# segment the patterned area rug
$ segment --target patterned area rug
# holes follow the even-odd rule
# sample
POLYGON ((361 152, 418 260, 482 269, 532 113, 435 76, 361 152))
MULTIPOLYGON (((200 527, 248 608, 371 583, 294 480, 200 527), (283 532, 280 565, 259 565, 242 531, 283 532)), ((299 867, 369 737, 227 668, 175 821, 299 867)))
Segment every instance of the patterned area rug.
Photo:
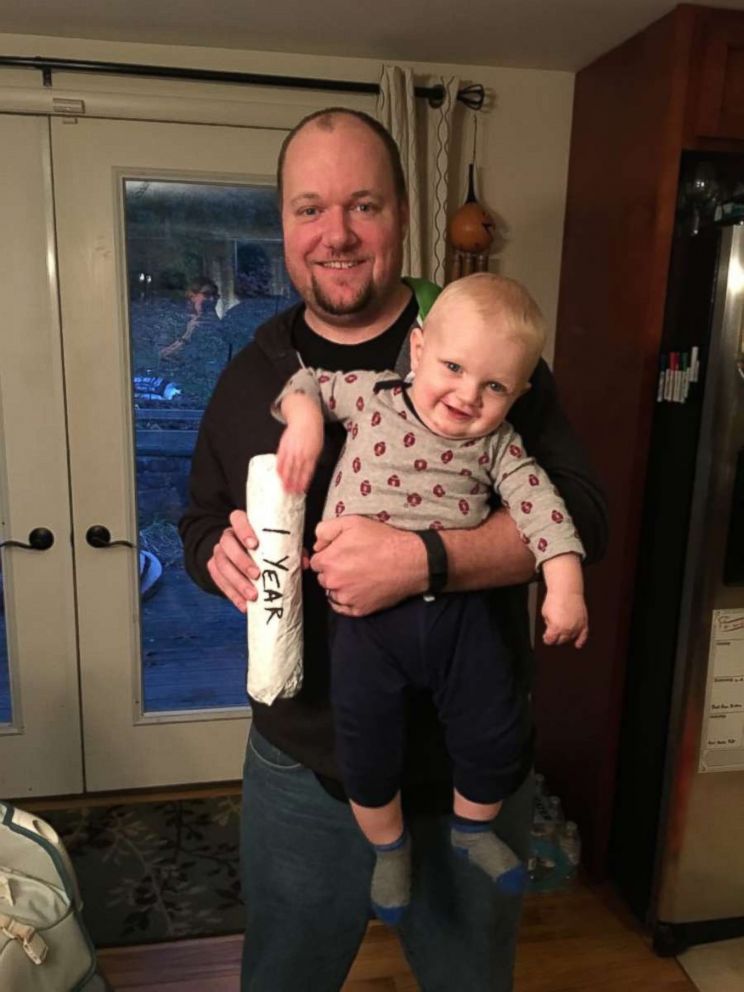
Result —
POLYGON ((184 938, 211 936, 242 932, 244 915, 240 896, 238 866, 240 796, 211 799, 61 810, 38 811, 60 835, 75 864, 84 902, 84 916, 95 945, 100 948, 184 938))

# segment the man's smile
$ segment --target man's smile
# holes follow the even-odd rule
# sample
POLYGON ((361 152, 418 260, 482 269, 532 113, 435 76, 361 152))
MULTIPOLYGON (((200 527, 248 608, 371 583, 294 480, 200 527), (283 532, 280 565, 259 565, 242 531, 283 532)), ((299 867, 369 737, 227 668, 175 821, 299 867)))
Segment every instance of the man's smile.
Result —
POLYGON ((364 260, 350 260, 348 261, 319 261, 314 263, 315 265, 325 269, 340 270, 347 270, 362 264, 364 260))

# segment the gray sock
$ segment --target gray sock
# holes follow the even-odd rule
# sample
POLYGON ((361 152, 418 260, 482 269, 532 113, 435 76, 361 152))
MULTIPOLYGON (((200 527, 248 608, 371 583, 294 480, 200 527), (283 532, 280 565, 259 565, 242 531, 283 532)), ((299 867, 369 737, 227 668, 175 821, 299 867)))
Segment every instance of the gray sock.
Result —
POLYGON ((402 917, 404 911, 410 900, 411 878, 411 846, 409 834, 405 830, 397 842, 386 845, 374 845, 376 860, 371 883, 371 899, 374 911, 382 921, 392 925, 397 925, 402 917))
POLYGON ((454 816, 451 832, 451 842, 454 849, 482 870, 504 891, 516 894, 523 892, 527 882, 527 875, 525 867, 512 849, 492 832, 492 822, 477 823, 454 816))

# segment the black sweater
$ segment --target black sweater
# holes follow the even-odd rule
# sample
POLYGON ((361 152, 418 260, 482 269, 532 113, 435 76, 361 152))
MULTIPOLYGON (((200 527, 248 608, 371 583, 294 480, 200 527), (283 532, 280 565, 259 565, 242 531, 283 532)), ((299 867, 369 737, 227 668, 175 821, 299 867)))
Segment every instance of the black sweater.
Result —
MULTIPOLYGON (((283 428, 270 414, 270 404, 299 364, 293 345, 292 327, 304 313, 302 303, 262 325, 253 342, 243 349, 223 372, 202 419, 192 465, 189 506, 180 523, 188 574, 207 592, 217 593, 206 566, 233 509, 245 509, 245 486, 248 462, 255 455, 275 451, 283 428)), ((509 418, 530 452, 549 474, 571 512, 587 552, 588 562, 603 555, 608 531, 604 498, 589 468, 583 452, 558 405, 553 377, 542 360, 532 378, 532 387, 512 408, 509 418)), ((339 779, 333 752, 333 730, 329 704, 328 605, 311 571, 303 579, 305 640, 304 685, 297 697, 275 701, 270 707, 252 702, 255 726, 269 741, 324 777, 339 779)), ((447 762, 435 716, 429 698, 412 694, 409 701, 408 742, 404 782, 429 784, 446 780, 447 762)), ((520 681, 526 694, 531 680, 531 657, 525 587, 494 589, 492 596, 504 636, 518 660, 520 681)), ((327 488, 345 435, 342 426, 333 424, 326 426, 326 442, 307 498, 305 547, 312 548, 315 527, 320 518, 327 488)), ((533 757, 526 735, 525 771, 533 757)))

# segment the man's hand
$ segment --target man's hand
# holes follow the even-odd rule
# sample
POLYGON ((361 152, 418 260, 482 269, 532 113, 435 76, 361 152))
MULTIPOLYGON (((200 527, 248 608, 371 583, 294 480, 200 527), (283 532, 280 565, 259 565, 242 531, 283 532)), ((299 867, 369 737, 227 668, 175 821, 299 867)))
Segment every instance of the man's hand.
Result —
POLYGON ((161 359, 167 359, 176 356, 184 347, 186 343, 190 341, 196 329, 198 322, 198 316, 194 316, 188 322, 185 331, 172 342, 168 345, 162 348, 159 353, 161 359))
POLYGON ((242 613, 246 613, 246 600, 256 600, 258 594, 254 584, 261 573, 248 551, 258 548, 258 541, 245 513, 236 509, 229 515, 230 526, 223 531, 219 541, 214 547, 212 556, 207 563, 207 568, 212 579, 219 589, 236 607, 242 613))
POLYGON ((160 350, 159 355, 161 359, 168 359, 173 357, 179 353, 184 347, 184 341, 180 338, 178 338, 160 350))
POLYGON ((394 528, 386 524, 360 516, 345 516, 337 519, 322 521, 316 529, 317 539, 310 565, 318 575, 318 582, 326 591, 330 604, 335 611, 350 616, 364 616, 393 605, 410 596, 424 593, 428 587, 428 563, 424 544, 416 534, 394 528))

